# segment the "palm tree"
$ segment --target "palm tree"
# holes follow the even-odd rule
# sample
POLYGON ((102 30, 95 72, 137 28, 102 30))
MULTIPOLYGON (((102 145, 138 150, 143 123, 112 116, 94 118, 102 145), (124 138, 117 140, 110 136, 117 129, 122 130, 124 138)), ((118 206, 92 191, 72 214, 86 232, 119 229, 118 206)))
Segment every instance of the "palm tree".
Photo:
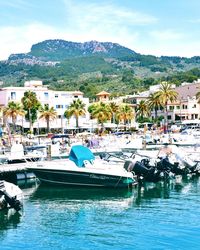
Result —
POLYGON ((200 90, 198 93, 197 91, 196 97, 198 101, 199 104, 200 102, 200 90))
POLYGON ((88 111, 91 115, 92 118, 96 118, 99 124, 100 123, 101 125, 103 130, 103 123, 111 119, 112 115, 112 112, 110 106, 108 104, 101 102, 93 104, 88 107, 88 111))
POLYGON ((157 112, 159 108, 160 106, 161 108, 161 104, 159 95, 155 92, 156 93, 151 93, 147 102, 147 103, 149 107, 149 108, 154 109, 155 113, 155 118, 157 118, 157 112))
POLYGON ((40 115, 39 119, 45 119, 47 124, 47 133, 51 132, 50 131, 50 121, 56 119, 57 115, 57 113, 53 107, 49 108, 49 105, 47 104, 45 104, 43 108, 42 106, 40 109, 40 115))
POLYGON ((137 109, 137 115, 141 118, 143 119, 144 117, 148 117, 150 112, 148 103, 146 102, 148 101, 142 100, 141 100, 137 106, 136 111, 137 109))
POLYGON ((111 120, 114 124, 115 122, 115 117, 117 112, 119 108, 119 106, 114 102, 112 102, 109 104, 111 109, 112 115, 112 119, 111 120))
POLYGON ((121 105, 118 110, 116 116, 119 121, 123 120, 124 121, 124 125, 128 124, 127 123, 127 121, 129 121, 134 118, 134 112, 132 108, 127 104, 123 105, 121 105))
POLYGON ((70 117, 75 116, 76 122, 76 128, 80 127, 79 126, 79 116, 82 116, 86 114, 85 105, 82 101, 83 100, 78 99, 77 100, 73 100, 73 101, 65 112, 64 115, 65 117, 69 119, 70 117))
POLYGON ((172 102, 173 102, 177 99, 178 95, 178 93, 172 88, 172 84, 171 84, 167 82, 162 82, 160 88, 156 93, 156 94, 160 100, 161 105, 164 107, 165 113, 165 122, 167 127, 167 118, 168 114, 167 105, 169 101, 172 102))
POLYGON ((25 114, 25 113, 20 103, 17 103, 13 101, 12 101, 8 103, 8 106, 3 109, 3 116, 6 118, 10 117, 12 120, 13 127, 14 129, 14 134, 16 131, 16 125, 17 117, 20 116, 24 116, 25 114))
POLYGON ((26 110, 26 114, 25 116, 28 121, 29 121, 30 125, 30 130, 32 133, 33 129, 33 125, 34 123, 37 119, 37 113, 41 105, 37 98, 36 93, 35 93, 31 91, 27 91, 24 93, 24 97, 21 99, 25 112, 26 110))

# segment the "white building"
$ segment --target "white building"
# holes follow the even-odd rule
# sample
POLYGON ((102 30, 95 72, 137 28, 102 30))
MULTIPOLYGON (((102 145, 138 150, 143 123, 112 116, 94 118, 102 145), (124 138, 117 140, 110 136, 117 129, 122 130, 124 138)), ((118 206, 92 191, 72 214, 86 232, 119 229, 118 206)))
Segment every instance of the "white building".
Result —
MULTIPOLYGON (((197 80, 192 83, 183 83, 178 87, 172 84, 172 88, 179 94, 176 101, 172 103, 168 103, 167 107, 168 115, 168 120, 169 122, 176 121, 182 121, 188 119, 190 120, 195 119, 200 119, 200 104, 197 99, 196 95, 200 90, 200 79, 197 80)), ((125 99, 134 106, 136 107, 142 99, 143 100, 148 100, 149 97, 151 93, 154 93, 159 90, 160 86, 161 85, 153 85, 155 86, 150 86, 149 90, 130 96, 129 96, 125 99)), ((157 115, 160 116, 164 116, 164 110, 162 109, 157 111, 157 115)), ((153 110, 151 113, 151 118, 155 117, 155 113, 153 110)))
MULTIPOLYGON (((79 91, 56 91, 48 89, 48 87, 43 85, 41 81, 28 81, 24 83, 24 87, 10 87, 0 88, 0 106, 7 106, 10 101, 20 102, 26 91, 31 91, 35 93, 39 101, 42 105, 47 104, 55 109, 58 115, 57 119, 50 122, 50 128, 56 128, 65 129, 69 128, 70 123, 70 128, 75 127, 75 119, 76 118, 72 117, 69 122, 63 116, 65 111, 69 106, 72 102, 72 101, 76 99, 80 99, 86 106, 86 111, 89 104, 89 98, 83 97, 83 93, 79 91)), ((83 127, 88 122, 89 118, 88 112, 84 117, 79 117, 79 125, 83 127)), ((29 128, 29 122, 19 117, 17 123, 19 125, 25 128, 29 128)), ((39 120, 34 124, 34 128, 46 128, 46 122, 42 120, 39 120)))

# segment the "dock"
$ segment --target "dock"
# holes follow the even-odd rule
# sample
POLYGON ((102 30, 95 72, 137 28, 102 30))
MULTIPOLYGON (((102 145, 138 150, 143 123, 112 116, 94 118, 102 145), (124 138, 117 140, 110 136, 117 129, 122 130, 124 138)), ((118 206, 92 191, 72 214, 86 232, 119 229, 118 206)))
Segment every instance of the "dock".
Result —
POLYGON ((28 179, 35 178, 35 175, 31 172, 27 170, 27 163, 18 163, 16 164, 1 164, 0 167, 0 179, 8 181, 13 181, 24 180, 28 179))

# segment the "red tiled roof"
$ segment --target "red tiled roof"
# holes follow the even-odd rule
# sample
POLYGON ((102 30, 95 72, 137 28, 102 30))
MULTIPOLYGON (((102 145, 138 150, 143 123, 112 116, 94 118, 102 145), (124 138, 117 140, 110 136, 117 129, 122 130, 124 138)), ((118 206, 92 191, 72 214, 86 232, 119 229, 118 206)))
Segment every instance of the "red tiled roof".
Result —
POLYGON ((110 93, 109 93, 105 91, 102 91, 97 94, 95 95, 97 96, 101 96, 105 95, 110 96, 110 93))
POLYGON ((183 86, 176 87, 175 89, 178 93, 178 99, 187 99, 187 97, 193 98, 192 97, 196 96, 197 92, 200 92, 200 83, 196 83, 194 84, 187 84, 183 86))

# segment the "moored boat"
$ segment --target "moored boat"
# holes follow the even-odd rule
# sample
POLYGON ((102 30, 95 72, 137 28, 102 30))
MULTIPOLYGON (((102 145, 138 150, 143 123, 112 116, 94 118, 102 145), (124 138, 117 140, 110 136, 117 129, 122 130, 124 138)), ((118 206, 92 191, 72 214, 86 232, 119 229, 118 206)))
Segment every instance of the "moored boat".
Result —
POLYGON ((41 182, 56 184, 75 186, 100 187, 122 188, 131 186, 136 183, 132 173, 128 172, 123 166, 123 164, 117 163, 109 163, 101 159, 97 159, 94 155, 89 148, 81 145, 76 145, 71 148, 69 159, 65 159, 50 161, 44 161, 38 162, 33 165, 27 166, 27 168, 32 170, 41 182))
POLYGON ((16 211, 20 211, 22 207, 23 193, 21 189, 19 187, 12 183, 1 180, 0 183, 0 210, 2 210, 8 208, 12 208, 16 210, 16 211))

